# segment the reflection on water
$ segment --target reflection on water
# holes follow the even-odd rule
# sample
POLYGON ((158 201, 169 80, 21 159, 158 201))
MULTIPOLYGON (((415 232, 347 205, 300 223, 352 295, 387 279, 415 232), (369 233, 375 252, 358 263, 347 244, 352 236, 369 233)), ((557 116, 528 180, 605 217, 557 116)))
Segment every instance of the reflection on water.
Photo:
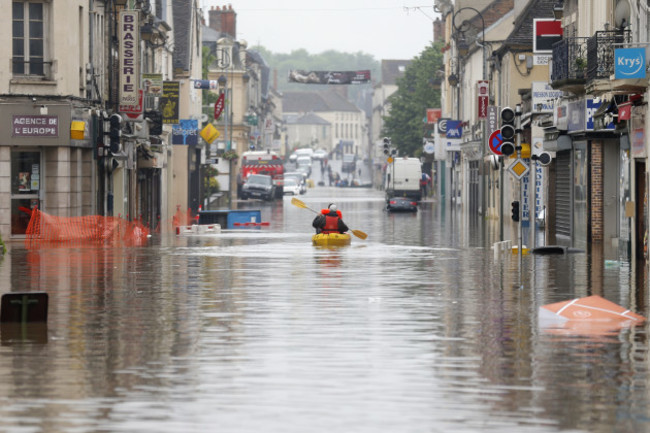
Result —
POLYGON ((47 291, 51 301, 45 339, 3 329, 0 350, 0 432, 151 431, 295 432, 332 431, 377 432, 465 431, 532 432, 571 431, 600 432, 649 431, 647 324, 600 338, 542 333, 536 324, 538 306, 595 293, 646 316, 645 291, 627 263, 606 266, 592 254, 524 257, 523 289, 520 285, 516 255, 496 262, 490 248, 495 228, 425 202, 416 215, 387 215, 380 193, 359 189, 312 189, 303 199, 313 209, 326 205, 334 195, 348 225, 370 234, 366 241, 354 238, 350 246, 327 249, 310 245, 312 213, 292 206, 286 197, 283 203, 247 203, 243 206, 262 208, 262 220, 272 222, 269 228, 229 231, 216 235, 153 238, 147 247, 120 248, 80 245, 26 249, 17 243, 0 263, 0 281, 4 291, 47 291))

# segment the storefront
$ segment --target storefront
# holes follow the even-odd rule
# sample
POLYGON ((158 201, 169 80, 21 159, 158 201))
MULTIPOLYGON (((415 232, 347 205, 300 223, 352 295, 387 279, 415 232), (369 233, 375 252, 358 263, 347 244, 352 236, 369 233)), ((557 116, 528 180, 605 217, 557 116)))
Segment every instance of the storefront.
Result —
POLYGON ((93 207, 94 168, 93 141, 90 137, 95 133, 91 120, 91 109, 77 106, 71 101, 39 101, 29 97, 0 103, 0 118, 4 124, 0 131, 0 163, 8 168, 0 177, 6 177, 5 181, 0 182, 0 195, 4 195, 10 199, 0 203, 0 234, 5 238, 25 236, 33 209, 37 208, 55 215, 74 216, 89 212, 93 207))

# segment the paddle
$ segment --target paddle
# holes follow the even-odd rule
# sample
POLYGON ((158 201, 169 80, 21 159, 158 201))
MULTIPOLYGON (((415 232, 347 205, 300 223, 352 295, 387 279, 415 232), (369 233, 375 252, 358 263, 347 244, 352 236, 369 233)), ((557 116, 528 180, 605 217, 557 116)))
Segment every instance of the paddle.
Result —
MULTIPOLYGON (((297 198, 293 197, 291 201, 292 204, 298 207, 309 210, 317 214, 321 213, 313 209, 308 206, 303 202, 297 198)), ((360 230, 350 230, 355 236, 361 239, 365 240, 368 236, 366 233, 360 230)))

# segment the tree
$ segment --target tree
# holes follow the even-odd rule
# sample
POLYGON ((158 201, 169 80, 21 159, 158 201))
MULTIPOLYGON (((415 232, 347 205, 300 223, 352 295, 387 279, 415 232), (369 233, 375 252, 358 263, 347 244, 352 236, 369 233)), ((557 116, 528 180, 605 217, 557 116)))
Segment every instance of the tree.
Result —
POLYGON ((428 47, 417 57, 411 63, 407 68, 404 75, 397 80, 398 90, 389 97, 387 101, 390 107, 388 115, 384 117, 384 128, 382 135, 391 137, 392 145, 398 149, 401 155, 419 156, 422 151, 425 121, 427 108, 435 108, 440 106, 440 90, 436 83, 436 74, 443 66, 442 42, 437 42, 428 47))
MULTIPOLYGON (((208 117, 208 122, 205 122, 204 125, 213 120, 214 112, 212 107, 217 100, 219 95, 211 90, 203 89, 202 91, 203 111, 208 117)), ((202 46, 202 78, 208 80, 209 67, 216 59, 216 57, 207 46, 202 46)))

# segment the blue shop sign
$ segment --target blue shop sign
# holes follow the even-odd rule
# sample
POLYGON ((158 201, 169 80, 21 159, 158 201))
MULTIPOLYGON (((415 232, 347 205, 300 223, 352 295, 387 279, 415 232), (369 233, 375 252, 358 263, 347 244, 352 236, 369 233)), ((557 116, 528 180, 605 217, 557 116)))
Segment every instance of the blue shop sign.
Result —
POLYGON ((446 124, 447 128, 446 137, 449 138, 461 138, 462 136, 462 121, 458 120, 448 120, 446 124))
POLYGON ((645 48, 621 48, 619 49, 615 49, 615 78, 618 79, 646 78, 646 57, 645 48))
POLYGON ((172 144, 185 145, 194 145, 198 144, 198 120, 192 119, 181 119, 179 124, 173 125, 172 130, 172 144))
MULTIPOLYGON (((586 130, 591 131, 595 129, 594 119, 594 115, 597 110, 603 104, 602 99, 597 102, 590 98, 586 100, 586 130)), ((611 121, 605 128, 606 129, 615 130, 615 124, 611 121)))

